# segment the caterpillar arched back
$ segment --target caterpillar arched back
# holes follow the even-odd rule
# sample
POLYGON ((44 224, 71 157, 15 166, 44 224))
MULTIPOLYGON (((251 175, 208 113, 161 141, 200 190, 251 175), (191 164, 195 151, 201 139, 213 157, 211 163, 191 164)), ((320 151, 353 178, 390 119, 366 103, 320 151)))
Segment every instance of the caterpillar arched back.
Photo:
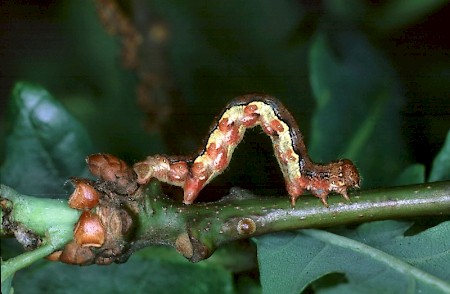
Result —
POLYGON ((147 184, 151 178, 155 178, 163 182, 182 187, 184 191, 184 203, 191 204, 197 197, 200 191, 213 179, 224 171, 230 162, 233 152, 242 139, 247 128, 252 128, 259 125, 272 141, 274 152, 282 172, 292 205, 295 205, 296 200, 305 190, 309 190, 327 206, 327 197, 330 192, 338 192, 348 201, 347 189, 352 188, 359 188, 360 178, 357 167, 348 159, 334 161, 327 164, 316 164, 309 158, 302 135, 295 120, 286 108, 275 98, 265 95, 250 94, 238 97, 229 103, 224 109, 209 132, 205 145, 195 156, 189 157, 158 155, 148 157, 143 161, 135 164, 134 169, 138 176, 138 184, 147 184))

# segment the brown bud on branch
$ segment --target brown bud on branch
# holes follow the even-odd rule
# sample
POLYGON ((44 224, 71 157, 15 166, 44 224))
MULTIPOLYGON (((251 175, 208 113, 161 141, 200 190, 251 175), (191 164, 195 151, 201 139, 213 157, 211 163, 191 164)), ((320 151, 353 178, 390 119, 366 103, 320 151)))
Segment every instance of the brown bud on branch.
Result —
POLYGON ((97 154, 93 154, 87 157, 86 159, 90 172, 95 176, 102 180, 110 183, 109 188, 118 193, 118 194, 127 195, 134 193, 138 187, 136 180, 136 175, 133 169, 128 166, 124 161, 112 155, 108 154, 99 153, 97 154))
POLYGON ((85 179, 80 179, 72 178, 71 181, 75 187, 74 191, 70 197, 68 203, 71 208, 82 210, 86 210, 91 209, 98 205, 100 197, 100 192, 98 191, 91 185, 89 180, 85 179))
POLYGON ((74 238, 77 244, 86 247, 90 246, 97 247, 101 247, 105 241, 105 237, 106 233, 104 228, 98 216, 88 211, 84 211, 80 217, 74 231, 74 238))

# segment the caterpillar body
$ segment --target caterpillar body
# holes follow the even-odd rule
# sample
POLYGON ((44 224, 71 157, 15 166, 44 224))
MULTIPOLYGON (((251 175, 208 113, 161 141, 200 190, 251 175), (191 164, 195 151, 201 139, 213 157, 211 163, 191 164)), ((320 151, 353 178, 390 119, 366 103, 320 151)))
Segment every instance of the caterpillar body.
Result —
POLYGON ((227 168, 235 149, 243 138, 247 128, 252 128, 259 125, 262 129, 271 139, 274 151, 285 181, 286 188, 290 196, 291 203, 294 207, 297 198, 307 189, 327 206, 327 195, 331 192, 339 193, 348 201, 347 188, 359 188, 360 178, 357 168, 349 159, 338 160, 325 164, 318 164, 313 162, 308 155, 303 137, 295 120, 286 108, 276 98, 265 95, 251 94, 238 97, 231 101, 224 109, 212 126, 204 146, 195 156, 189 157, 160 155, 150 156, 145 160, 134 165, 134 169, 137 175, 139 184, 146 184, 153 178, 169 184, 182 187, 184 191, 184 204, 191 204, 197 197, 202 188, 227 168))

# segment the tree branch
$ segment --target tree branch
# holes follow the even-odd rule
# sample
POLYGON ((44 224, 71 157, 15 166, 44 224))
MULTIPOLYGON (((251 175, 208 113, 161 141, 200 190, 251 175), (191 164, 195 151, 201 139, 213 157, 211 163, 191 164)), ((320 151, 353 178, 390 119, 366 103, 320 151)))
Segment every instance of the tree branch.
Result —
MULTIPOLYGON (((115 251, 111 248, 89 248, 97 257, 84 264, 97 263, 123 262, 134 252, 144 247, 156 244, 163 244, 172 246, 192 262, 196 262, 207 258, 221 245, 228 242, 274 232, 307 228, 317 228, 379 220, 436 215, 450 215, 450 181, 371 190, 354 191, 350 194, 351 202, 346 202, 336 195, 330 197, 328 208, 321 205, 317 199, 307 195, 298 199, 296 207, 291 207, 288 197, 258 197, 238 188, 232 189, 229 195, 216 202, 187 205, 177 202, 163 194, 158 182, 154 181, 148 185, 139 188, 131 198, 120 195, 109 195, 99 207, 109 207, 110 211, 125 209, 131 216, 133 223, 129 229, 124 231, 123 236, 115 236, 120 251, 115 251), (105 260, 105 252, 114 252, 114 258, 105 260)), ((70 232, 70 237, 59 238, 50 249, 46 246, 38 251, 33 259, 42 257, 54 250, 60 249, 72 238, 74 225, 80 215, 79 211, 70 208, 59 200, 41 199, 22 195, 3 185, 0 188, 2 200, 2 212, 4 216, 2 226, 2 238, 10 228, 8 224, 20 225, 47 240, 42 246, 48 243, 49 232, 70 232), (58 218, 52 217, 54 213, 58 218), (44 203, 46 208, 41 208, 44 203)), ((29 262, 20 264, 28 266, 29 262)), ((105 224, 108 231, 110 226, 105 224)), ((14 263, 15 259, 9 260, 14 263)))
POLYGON ((149 186, 148 190, 143 191, 148 197, 139 218, 140 225, 136 235, 136 239, 130 250, 134 251, 151 243, 167 244, 174 247, 187 258, 194 262, 204 259, 211 255, 216 248, 227 242, 280 231, 334 226, 338 225, 364 222, 387 219, 393 219, 434 215, 450 215, 450 181, 370 190, 362 190, 351 193, 351 202, 344 202, 342 198, 335 196, 330 197, 330 208, 319 205, 317 199, 307 196, 300 198, 295 207, 291 207, 287 197, 269 197, 261 198, 250 194, 246 191, 236 188, 232 189, 229 195, 217 202, 211 203, 200 203, 187 206, 173 201, 155 191, 154 184, 149 186))

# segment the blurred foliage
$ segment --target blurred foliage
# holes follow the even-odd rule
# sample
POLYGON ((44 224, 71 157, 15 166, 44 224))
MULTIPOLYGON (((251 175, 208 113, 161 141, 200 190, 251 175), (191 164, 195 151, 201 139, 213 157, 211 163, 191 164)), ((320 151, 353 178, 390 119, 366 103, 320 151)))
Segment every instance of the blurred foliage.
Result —
POLYGON ((358 32, 342 31, 328 37, 320 33, 315 38, 311 45, 310 62, 310 75, 311 85, 317 102, 317 106, 313 120, 312 139, 310 144, 312 157, 327 162, 339 157, 348 157, 356 162, 363 178, 365 187, 390 184, 392 175, 397 174, 406 161, 408 155, 401 137, 400 124, 398 115, 403 99, 399 93, 399 84, 393 70, 380 53, 358 32))
POLYGON ((444 145, 442 149, 435 158, 433 162, 433 167, 430 174, 429 179, 429 181, 437 181, 441 180, 450 179, 450 129, 447 134, 446 139, 444 145))
POLYGON ((233 293, 233 286, 231 273, 220 267, 195 265, 186 261, 178 262, 172 260, 146 259, 133 256, 127 263, 118 265, 114 264, 105 267, 99 266, 80 267, 70 266, 60 263, 52 263, 46 262, 33 265, 29 270, 18 272, 13 283, 16 293, 29 293, 32 288, 34 293, 46 293, 50 292, 71 293, 191 293, 233 293))
MULTIPOLYGON (((450 58, 450 37, 448 33, 450 6, 447 1, 349 1, 335 0, 313 1, 225 1, 219 2, 142 0, 120 2, 125 11, 138 21, 146 12, 132 7, 146 7, 169 23, 170 33, 167 60, 180 96, 171 107, 176 110, 167 127, 157 132, 148 132, 144 127, 144 115, 137 105, 135 89, 138 77, 134 72, 123 70, 120 63, 120 41, 106 34, 95 13, 94 5, 71 1, 8 1, 2 1, 0 24, 0 77, 0 163, 17 169, 14 174, 2 175, 0 181, 10 181, 29 191, 19 190, 30 194, 51 193, 60 194, 65 176, 83 174, 83 167, 74 162, 92 152, 110 152, 132 163, 152 153, 188 154, 198 148, 213 118, 231 97, 250 92, 264 92, 280 98, 297 119, 314 160, 323 161, 347 156, 355 160, 363 175, 363 187, 419 182, 426 177, 450 127, 450 58), (84 126, 79 133, 87 143, 59 156, 64 173, 53 173, 43 162, 44 157, 32 158, 37 154, 58 155, 58 142, 39 137, 39 125, 32 125, 33 110, 22 111, 15 99, 10 99, 8 110, 17 108, 6 115, 6 102, 17 80, 26 80, 41 84, 59 100, 51 103, 60 110, 68 108, 59 124, 79 125, 75 118, 84 126), (23 150, 6 145, 15 137, 6 138, 6 132, 15 129, 17 116, 30 122, 23 136, 23 150), (32 179, 19 185, 14 182, 32 179), (406 166, 410 167, 397 177, 406 166), (48 182, 40 179, 50 177, 48 182)), ((210 262, 209 266, 180 264, 174 251, 173 259, 157 260, 144 254, 145 263, 137 256, 125 265, 103 268, 79 268, 43 262, 17 275, 17 293, 33 290, 47 292, 57 286, 60 292, 79 287, 66 279, 73 274, 62 271, 93 272, 83 278, 83 291, 99 293, 99 288, 88 277, 96 276, 95 282, 105 286, 101 292, 121 292, 110 281, 120 279, 125 290, 134 287, 135 293, 160 289, 190 290, 194 293, 244 291, 258 291, 257 274, 228 269, 210 262), (172 287, 179 279, 184 280, 186 288, 172 287), (54 276, 52 284, 46 279, 54 276)), ((257 130, 248 133, 243 144, 239 147, 227 172, 202 193, 203 200, 210 194, 224 195, 230 186, 240 186, 261 194, 286 193, 268 139, 257 130)), ((448 153, 442 152, 434 164, 444 168, 439 174, 449 173, 444 166, 448 153)))
POLYGON ((0 176, 2 183, 15 187, 23 193, 37 195, 41 197, 64 198, 63 184, 70 176, 89 176, 84 158, 93 151, 91 141, 84 127, 66 111, 64 107, 44 89, 36 85, 20 82, 14 88, 9 105, 10 115, 9 120, 11 128, 6 141, 6 148, 7 156, 0 168, 0 176))

